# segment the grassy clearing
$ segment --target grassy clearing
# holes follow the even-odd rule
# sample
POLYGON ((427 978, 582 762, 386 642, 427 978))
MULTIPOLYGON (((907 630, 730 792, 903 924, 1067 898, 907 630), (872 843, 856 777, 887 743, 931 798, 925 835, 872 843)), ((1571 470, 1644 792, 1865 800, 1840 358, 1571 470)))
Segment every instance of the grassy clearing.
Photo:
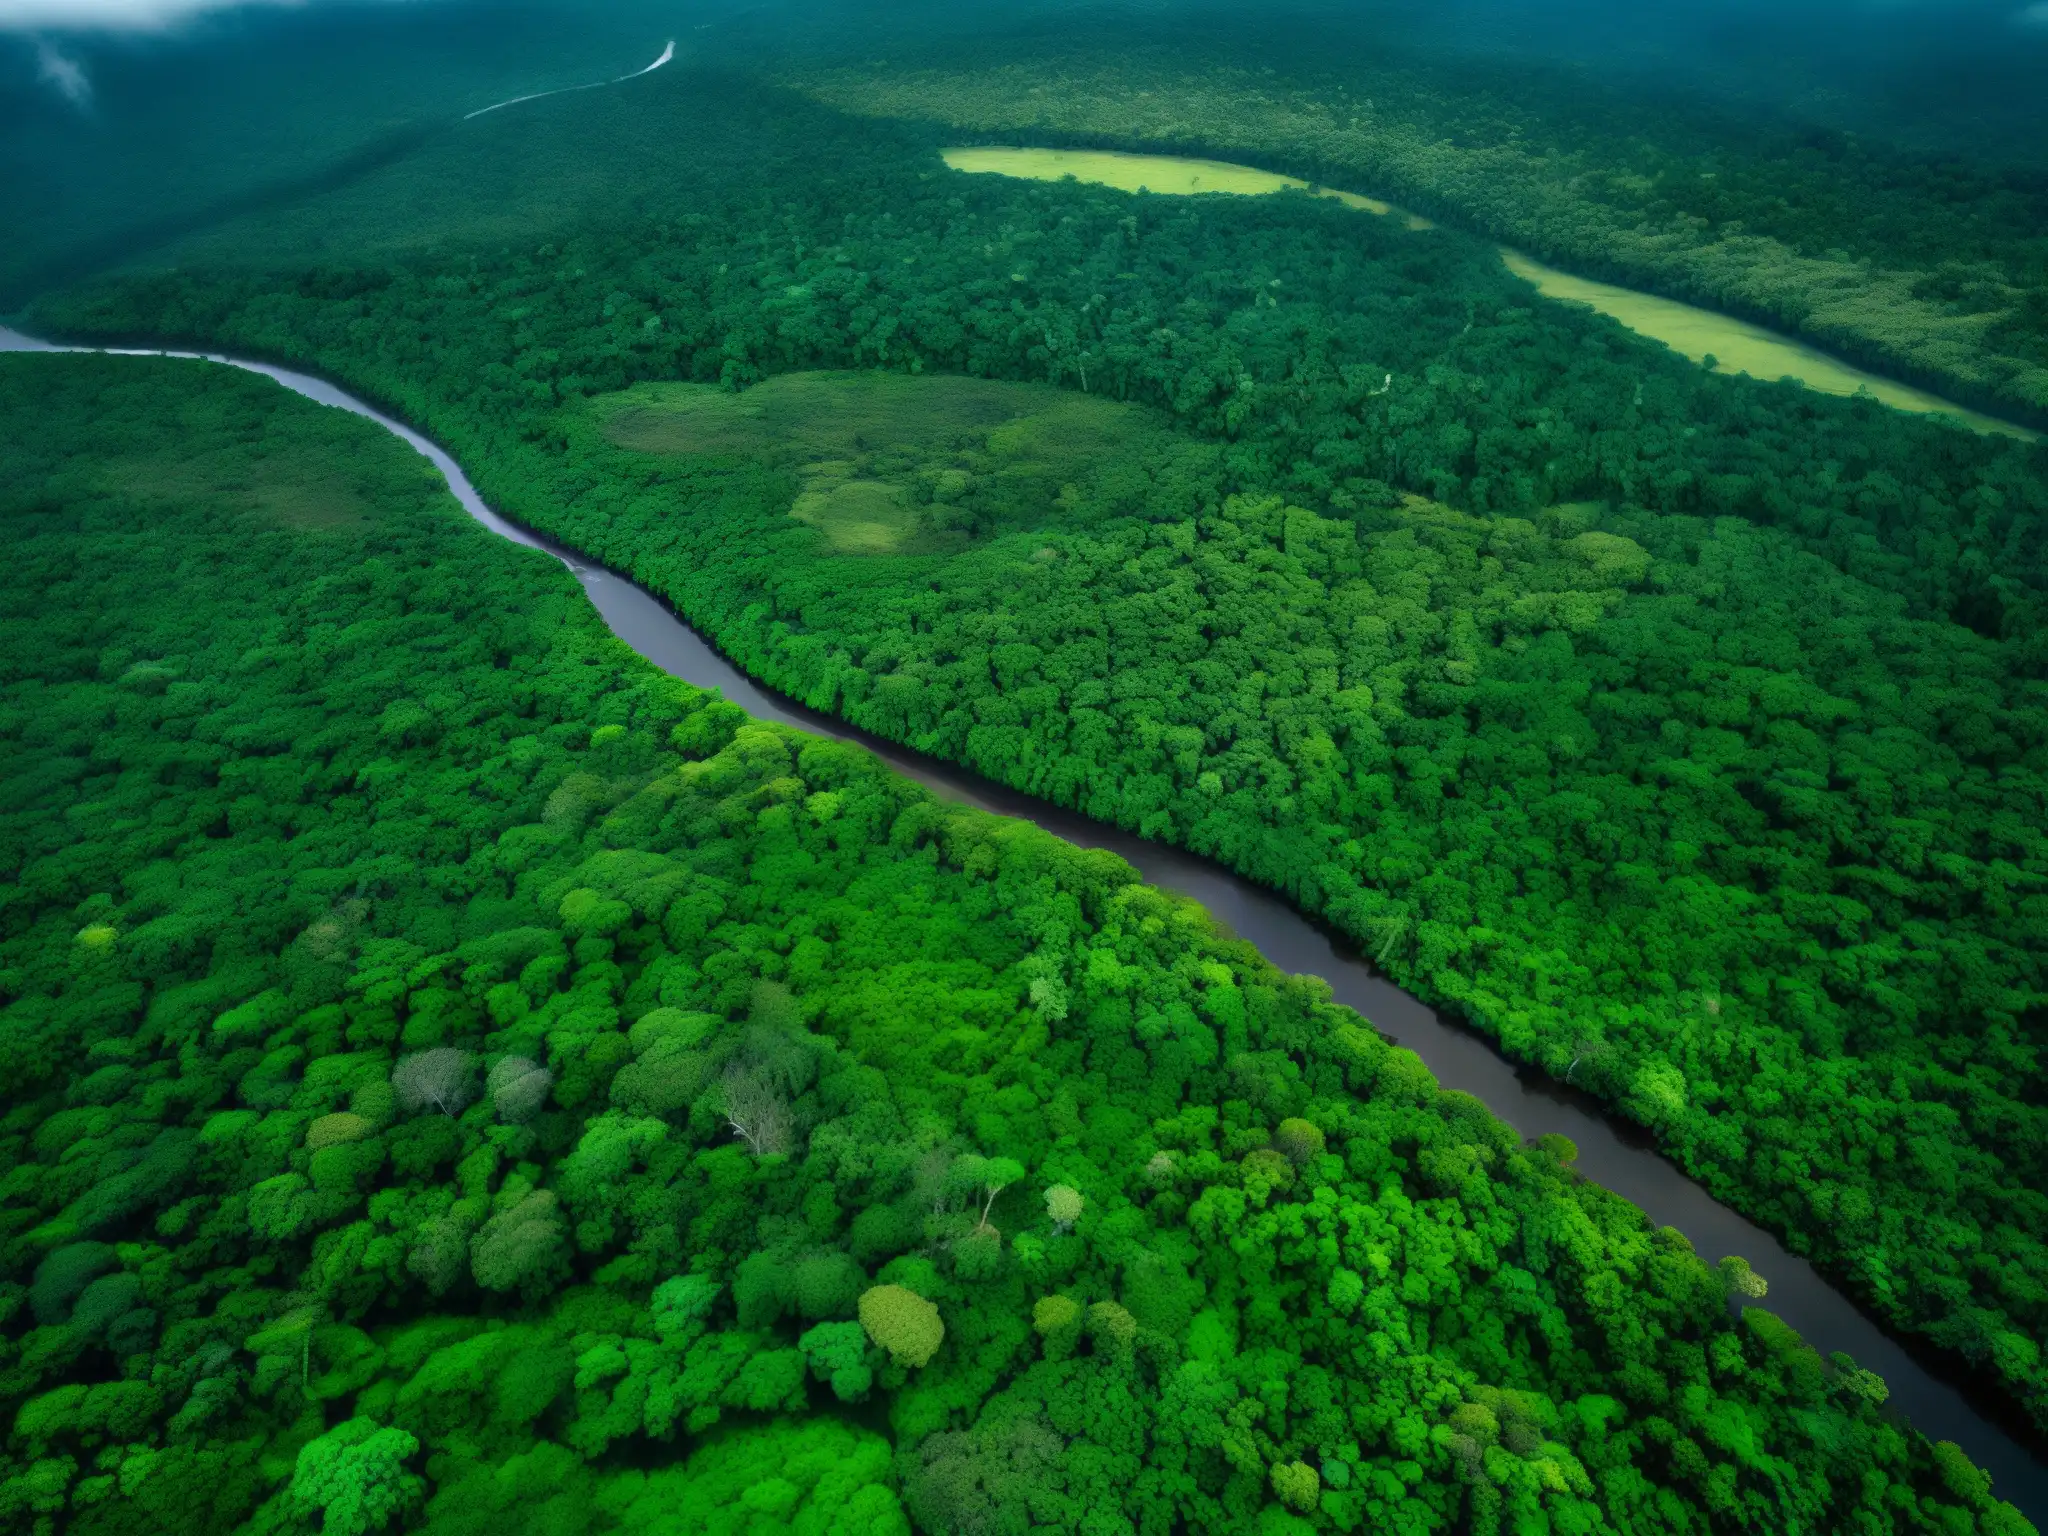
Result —
POLYGON ((1111 151, 979 146, 948 148, 941 155, 950 168, 970 174, 997 174, 1055 182, 1068 177, 1129 192, 1148 191, 1159 195, 1184 196, 1213 194, 1264 195, 1287 190, 1307 191, 1380 216, 1399 214, 1411 231, 1433 228, 1430 220, 1381 200, 1355 193, 1318 187, 1299 179, 1233 163, 1196 158, 1111 151))
POLYGON ((820 477, 808 483, 792 506, 790 515, 819 529, 836 552, 850 554, 882 554, 895 552, 918 529, 917 509, 906 500, 903 487, 876 480, 830 480, 820 477))
POLYGON ((737 395, 710 384, 645 384, 593 404, 607 439, 632 452, 669 456, 750 457, 786 466, 800 483, 789 515, 818 529, 835 554, 869 555, 945 548, 1000 525, 1029 525, 1054 519, 1066 485, 1098 466, 1138 451, 1162 431, 1148 412, 1135 407, 1042 386, 959 377, 855 372, 810 372, 779 375, 737 395))

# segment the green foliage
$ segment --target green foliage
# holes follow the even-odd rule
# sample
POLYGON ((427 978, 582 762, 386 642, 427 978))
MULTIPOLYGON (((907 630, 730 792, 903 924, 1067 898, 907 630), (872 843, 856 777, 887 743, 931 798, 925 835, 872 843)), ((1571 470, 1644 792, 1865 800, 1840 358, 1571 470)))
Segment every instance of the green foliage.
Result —
POLYGON ((835 553, 867 555, 958 548, 971 536, 1030 517, 1103 456, 1140 453, 1155 445, 1160 424, 1138 408, 1036 385, 976 379, 954 380, 942 389, 899 373, 781 373, 742 394, 704 384, 642 385, 600 402, 594 417, 608 441, 636 453, 741 458, 785 469, 799 486, 789 515, 817 529, 835 553))
POLYGON ((903 1286, 889 1284, 874 1287, 861 1295, 859 1302, 860 1324, 878 1348, 886 1350, 897 1364, 918 1369, 928 1364, 946 1335, 938 1309, 932 1302, 903 1286))
POLYGON ((1083 143, 1247 159, 1334 186, 1396 199, 1530 248, 1575 269, 1756 317, 1898 372, 2039 415, 2048 410, 2048 308, 2042 284, 2047 209, 2039 183, 2024 172, 1896 147, 1880 136, 1824 131, 1802 120, 1691 102, 1654 84, 1596 78, 1584 69, 1523 59, 1507 66, 1468 50, 1449 61, 1342 36, 1328 17, 1306 27, 1183 29, 1164 41, 1156 26, 1090 27, 1084 43, 1049 32, 907 50, 885 65, 804 61, 784 77, 806 93, 849 112, 948 124, 967 142, 1083 143))
POLYGON ((528 1191, 517 1203, 491 1217, 478 1232, 472 1243, 472 1271, 478 1284, 489 1291, 550 1290, 566 1276, 568 1249, 557 1196, 549 1190, 528 1191))
POLYGON ((769 1536, 782 1532, 844 1536, 907 1536, 910 1530, 891 1485, 888 1446, 882 1439, 827 1416, 796 1423, 776 1423, 710 1440, 680 1468, 640 1479, 628 1473, 605 1491, 604 1506, 619 1513, 618 1529, 628 1532, 694 1531, 711 1536, 769 1536))
MULTIPOLYGON (((190 264, 49 303, 47 320, 77 329, 182 336, 305 360, 411 410, 469 462, 494 503, 660 591, 752 673, 817 707, 1092 815, 1215 856, 1332 922, 1396 978, 1647 1126, 1686 1168, 1841 1275, 1873 1308, 1997 1377, 2032 1414, 2048 1413, 2039 1342, 2048 1321, 2048 1135, 2039 1098, 2041 795, 2048 493, 2038 451, 1855 402, 1707 374, 1592 317, 1530 300, 1480 243, 1307 199, 1163 199, 940 172, 920 137, 736 84, 681 76, 651 87, 632 122, 702 150, 643 215, 532 247, 398 252, 286 279, 190 264), (889 538, 853 552, 811 513, 829 479, 889 489, 889 538)), ((762 1063, 693 1044, 662 1053, 575 1036, 525 1043, 567 1115, 601 1103, 675 1126, 723 1114, 757 1156, 787 1156, 801 1134, 762 1063)), ((705 880, 556 884, 520 924, 566 923, 577 947, 627 944, 659 905, 663 940, 687 947, 738 912, 705 880)), ((846 1242, 862 1264, 940 1240, 948 1266, 996 1278, 1000 1249, 945 1224, 961 1210, 856 1216, 846 1242)), ((578 771, 550 785, 533 849, 624 813, 628 779, 593 737, 578 771)), ((436 716, 413 694, 378 703, 379 741, 425 746, 436 716)), ((102 1228, 152 1198, 141 1168, 65 1217, 102 1228)), ((1268 1132, 1303 1107, 1271 1062, 1246 1065, 1268 1132)), ((273 1185, 263 1207, 276 1231, 298 1231, 328 1194, 273 1185)), ((675 721, 667 748, 713 752, 729 727, 715 708, 675 721)), ((456 1010, 406 1014, 407 1051, 445 1047, 456 1010)), ((432 180, 487 154, 482 138, 390 174, 432 180)), ((1069 1019, 1074 989, 1053 973, 1030 980, 1047 1027, 1069 1019)), ((510 968, 466 1008, 538 1011, 510 968)), ((619 126, 595 97, 563 111, 566 138, 619 126)), ((298 1068, 280 1059, 248 1091, 266 1113, 298 1068)), ((1180 1052, 1243 1053, 1158 1015, 1180 1052)), ((152 661, 123 685, 145 701, 177 687, 152 661)), ((439 1147, 391 1135, 393 1168, 415 1169, 439 1147)), ((1268 1195, 1296 1174, 1249 1164, 1268 1195)))
POLYGON ((865 1398, 873 1382, 873 1372, 867 1360, 869 1345, 865 1329, 858 1322, 825 1322, 812 1327, 798 1340, 805 1358, 815 1378, 830 1385, 835 1396, 842 1402, 859 1402, 865 1398))
POLYGON ((1080 1336, 1085 1312, 1081 1304, 1069 1296, 1054 1294, 1040 1298, 1033 1306, 1033 1326, 1042 1338, 1047 1359, 1061 1359, 1072 1351, 1080 1336))
POLYGON ((106 1243, 84 1242, 69 1244, 52 1252, 37 1265, 28 1296, 36 1322, 46 1324, 68 1322, 74 1303, 93 1281, 119 1262, 115 1250, 106 1243))
POLYGON ((1326 1140, 1319 1128, 1309 1121, 1296 1117, 1281 1120, 1274 1132, 1274 1147, 1294 1165, 1303 1166, 1322 1156, 1326 1148, 1326 1140))
POLYGON ((0 1520, 30 1531, 377 1531, 906 1531, 907 1523, 1238 1531, 1306 1517, 1339 1529, 1797 1521, 1807 1528, 1887 1528, 1920 1509, 1947 1528, 2013 1529, 1996 1498, 1765 1313, 1730 1319, 1723 1279, 1641 1215, 1434 1082, 1311 979, 1283 976, 1187 900, 1143 886, 1119 859, 931 797, 856 749, 757 724, 648 669, 603 635, 565 571, 471 529, 400 446, 239 373, 136 359, 0 358, 0 435, 30 447, 4 491, 5 825, 18 871, 0 916, 6 1058, 0 1388, 15 1431, 0 1465, 0 1520), (441 1050, 467 1075, 517 1058, 556 1075, 548 1102, 510 1120, 489 1097, 402 1110, 393 1069, 441 1050), (696 1097, 653 1113, 611 1088, 658 1052, 707 1054, 696 1097), (782 1118, 784 1149, 759 1156, 732 1124, 736 1075, 782 1118), (346 520, 276 522, 262 488, 296 508, 310 481, 346 504, 346 520), (1041 1192, 1076 1192, 1084 1214, 1061 1232, 1041 1192), (1291 1119, 1321 1131, 1320 1155, 1290 1161, 1291 1119), (860 1396, 896 1443, 834 1416, 860 1396), (1312 1517, 1287 1513, 1306 1468, 1320 1481, 1312 1517), (82 922, 117 936, 80 956, 82 922))
POLYGON ((1085 1208, 1085 1196, 1068 1185, 1054 1185, 1045 1191, 1045 1207, 1047 1216, 1059 1232, 1069 1231, 1080 1218, 1085 1208))
POLYGON ((1270 1479, 1275 1496, 1284 1504, 1297 1511, 1311 1512, 1315 1509, 1320 1491, 1320 1480, 1316 1469, 1298 1461, 1272 1467, 1270 1479))
POLYGON ((1046 1504, 1045 1495, 1064 1457, 1060 1436, 1041 1419, 1023 1418, 970 1431, 935 1434, 923 1441, 904 1471, 906 1504, 922 1528, 935 1531, 1003 1531, 1023 1529, 1046 1504))
POLYGON ((360 1536, 388 1525, 421 1496, 424 1482, 403 1465, 420 1450, 418 1439, 403 1430, 379 1425, 360 1416, 344 1422, 305 1445, 298 1453, 289 1489, 289 1498, 297 1508, 317 1518, 320 1530, 328 1536, 360 1536))

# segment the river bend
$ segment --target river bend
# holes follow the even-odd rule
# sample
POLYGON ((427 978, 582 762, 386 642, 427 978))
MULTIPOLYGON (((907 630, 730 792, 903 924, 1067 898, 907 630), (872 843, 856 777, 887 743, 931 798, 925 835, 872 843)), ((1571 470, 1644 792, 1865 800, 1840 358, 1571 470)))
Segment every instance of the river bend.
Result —
POLYGON ((1195 855, 1146 841, 867 733, 773 693, 745 676, 653 594, 488 508, 453 457, 414 430, 322 379, 272 365, 196 352, 57 347, 0 326, 0 351, 92 351, 201 359, 262 373, 306 398, 366 417, 402 439, 431 461, 469 515, 498 535, 558 557, 572 571, 613 633, 654 665, 699 687, 714 688, 753 716, 858 744, 947 800, 1030 821, 1079 846, 1109 849, 1126 859, 1147 882, 1193 897, 1283 971, 1326 978, 1336 998, 1418 1053, 1444 1086, 1472 1093, 1525 1137, 1561 1133, 1577 1144, 1577 1169, 1687 1236, 1708 1263, 1739 1253, 1770 1283, 1766 1304, 1823 1354, 1843 1350, 1887 1381, 1891 1405, 1930 1438, 1953 1440, 1994 1478, 1994 1492, 2039 1524, 2048 1525, 2048 1463, 1975 1405, 1939 1363, 1925 1363, 1770 1233, 1720 1202, 1652 1147, 1644 1133, 1608 1118, 1592 1098, 1506 1060, 1484 1036, 1438 1012, 1376 973, 1352 949, 1270 892, 1195 855))

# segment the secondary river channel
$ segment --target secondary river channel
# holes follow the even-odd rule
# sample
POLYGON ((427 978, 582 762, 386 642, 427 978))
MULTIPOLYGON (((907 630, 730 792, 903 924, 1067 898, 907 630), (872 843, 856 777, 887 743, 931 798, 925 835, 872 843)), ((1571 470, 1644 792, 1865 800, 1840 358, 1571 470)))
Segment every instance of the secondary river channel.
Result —
MULTIPOLYGON (((1351 947, 1268 892, 1197 856, 1151 843, 855 729, 765 689, 744 675, 652 593, 505 518, 486 505, 454 458, 419 433, 324 380, 276 366, 215 355, 137 350, 128 354, 200 358, 260 372, 308 399, 366 416, 431 460, 465 510, 488 530, 563 560, 614 633, 651 663, 698 686, 713 687, 754 716, 858 744, 943 798, 1033 822, 1077 845, 1112 850, 1127 860, 1147 882, 1191 896, 1284 971, 1323 976, 1338 999, 1419 1054, 1445 1086, 1471 1092, 1527 1138, 1557 1132, 1577 1144, 1578 1170, 1685 1234, 1709 1263, 1731 1253, 1746 1257, 1769 1282, 1767 1305, 1823 1353, 1845 1351, 1888 1382, 1891 1406, 1931 1438, 1953 1440, 1994 1478, 1994 1491, 2038 1524, 2048 1526, 2048 1463, 1975 1405, 1956 1381, 1897 1341, 1777 1238, 1720 1202, 1650 1146, 1642 1135, 1607 1118, 1592 1099, 1504 1059, 1483 1036, 1440 1014, 1373 971, 1351 947)), ((0 326, 0 351, 127 350, 58 348, 0 326)))

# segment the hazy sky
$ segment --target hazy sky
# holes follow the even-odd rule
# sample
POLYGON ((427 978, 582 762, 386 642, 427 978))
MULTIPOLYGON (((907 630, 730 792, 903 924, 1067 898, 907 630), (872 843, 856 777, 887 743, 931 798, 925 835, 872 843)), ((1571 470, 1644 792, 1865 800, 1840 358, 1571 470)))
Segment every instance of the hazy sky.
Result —
POLYGON ((253 3, 296 5, 303 0, 0 0, 0 27, 56 30, 93 28, 144 29, 161 27, 203 12, 253 3))
MULTIPOLYGON (((292 7, 326 2, 322 0, 0 0, 0 28, 21 30, 152 29, 167 26, 200 13, 258 4, 292 7)), ((1863 8, 1876 13, 1926 12, 1947 9, 1982 10, 1981 0, 1863 0, 1863 8)), ((2048 26, 2048 0, 2012 0, 2001 6, 2020 25, 2048 26)), ((1746 8, 1742 0, 1708 0, 1689 9, 1710 16, 1715 10, 1740 11, 1746 8)), ((1544 0, 1528 0, 1527 11, 1541 14, 1546 8, 1544 0)), ((997 15, 1009 7, 994 3, 989 9, 997 15)), ((1370 0, 1360 0, 1360 9, 1369 9, 1370 0)), ((1824 4, 1814 8, 1828 11, 1837 7, 1824 4)))

